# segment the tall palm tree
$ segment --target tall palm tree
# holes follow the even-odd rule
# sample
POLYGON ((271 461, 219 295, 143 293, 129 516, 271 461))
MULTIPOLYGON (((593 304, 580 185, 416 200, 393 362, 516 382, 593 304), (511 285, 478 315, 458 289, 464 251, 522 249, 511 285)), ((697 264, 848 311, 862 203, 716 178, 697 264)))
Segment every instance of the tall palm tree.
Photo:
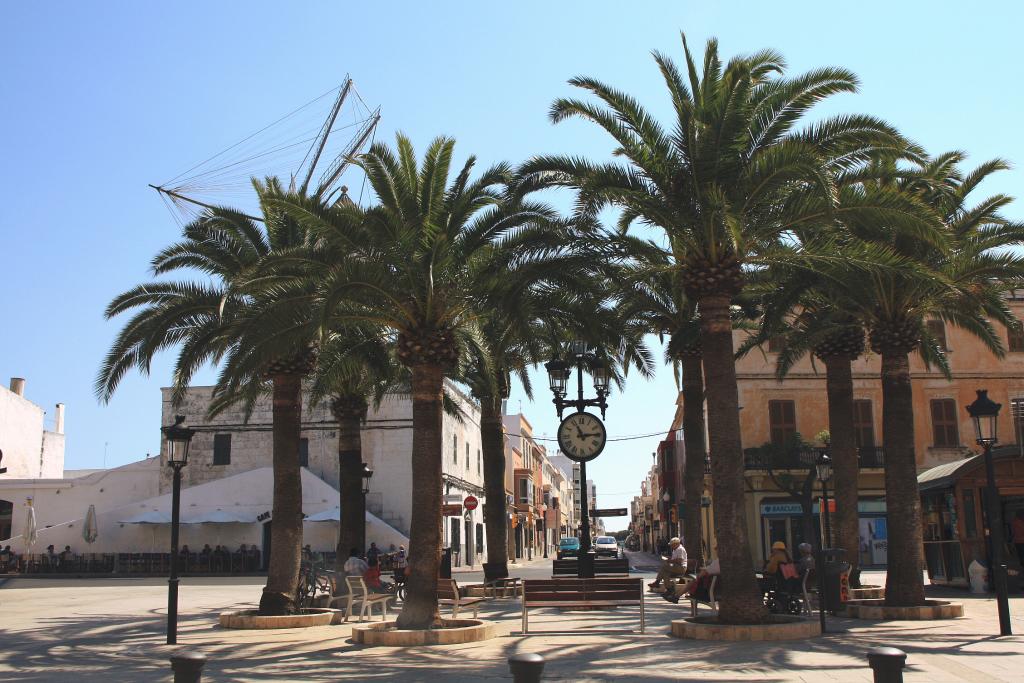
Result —
POLYGON ((146 374, 157 352, 177 346, 178 353, 173 380, 174 400, 181 401, 195 372, 206 363, 222 365, 211 414, 242 400, 251 405, 269 381, 273 398, 273 448, 274 490, 272 544, 267 583, 260 602, 260 614, 285 614, 294 611, 302 539, 301 482, 298 462, 302 383, 315 361, 317 329, 309 307, 298 302, 304 293, 286 289, 275 291, 258 283, 261 264, 271 253, 303 247, 306 235, 294 221, 270 209, 269 202, 284 195, 279 182, 271 178, 265 183, 254 183, 263 211, 262 227, 243 213, 225 208, 210 209, 183 229, 183 239, 159 253, 152 262, 154 276, 191 269, 205 274, 213 282, 209 284, 186 280, 142 284, 115 298, 105 311, 108 319, 129 311, 137 311, 119 333, 97 376, 96 390, 101 400, 108 401, 126 372, 133 367, 146 374))
POLYGON ((882 357, 881 375, 883 395, 883 434, 886 463, 885 477, 890 546, 900 550, 889 557, 886 585, 886 603, 895 606, 924 604, 921 549, 922 525, 917 483, 913 403, 909 356, 915 350, 928 362, 946 366, 945 352, 929 331, 925 322, 933 318, 956 326, 979 338, 999 358, 1006 352, 994 322, 1007 326, 1019 324, 1004 300, 1008 289, 1019 288, 1024 280, 1024 260, 1010 250, 1024 242, 1024 226, 1006 219, 1000 212, 1012 199, 1006 195, 995 195, 970 206, 970 195, 986 177, 1007 167, 1001 159, 987 162, 967 174, 959 169, 965 155, 955 152, 922 159, 908 169, 894 169, 890 180, 865 183, 860 189, 866 196, 884 187, 893 187, 939 213, 945 227, 941 240, 922 240, 907 235, 884 221, 853 225, 866 237, 886 244, 931 274, 925 279, 907 271, 892 271, 848 285, 837 304, 844 310, 854 311, 869 331, 868 340, 873 351, 882 357))
POLYGON ((611 135, 628 164, 597 164, 571 157, 540 157, 523 166, 524 185, 553 183, 578 189, 578 210, 588 215, 609 204, 621 206, 623 231, 636 222, 663 229, 674 259, 682 267, 683 287, 699 310, 716 525, 724 591, 720 620, 730 624, 762 621, 766 614, 753 570, 745 513, 744 482, 730 308, 734 298, 743 291, 745 270, 769 266, 786 249, 780 249, 795 228, 825 223, 837 214, 833 174, 878 149, 899 144, 897 132, 879 120, 864 116, 833 117, 798 129, 805 112, 832 94, 855 91, 858 82, 853 74, 841 68, 823 68, 792 78, 784 78, 785 60, 772 50, 721 62, 716 41, 708 41, 700 70, 683 38, 686 78, 669 57, 654 53, 676 113, 669 133, 630 96, 591 78, 577 77, 569 82, 594 94, 606 107, 571 99, 556 100, 551 112, 555 122, 577 116, 596 123, 611 135))
POLYGON ((456 376, 470 352, 483 354, 480 324, 487 317, 486 294, 504 276, 509 250, 525 260, 531 253, 531 239, 543 237, 545 230, 532 224, 553 219, 555 213, 542 205, 510 200, 505 188, 513 176, 508 165, 498 164, 471 180, 476 159, 471 157, 450 181, 449 177, 455 141, 443 137, 433 140, 420 162, 409 139, 399 133, 394 150, 378 142, 355 162, 364 170, 379 202, 365 210, 354 206, 321 207, 301 202, 280 205, 282 209, 318 235, 318 239, 343 255, 320 274, 325 318, 344 317, 381 327, 399 362, 410 369, 413 410, 412 472, 414 511, 410 531, 408 597, 398 618, 399 628, 429 629, 439 618, 436 599, 437 579, 441 545, 442 463, 442 398, 445 376, 456 376))

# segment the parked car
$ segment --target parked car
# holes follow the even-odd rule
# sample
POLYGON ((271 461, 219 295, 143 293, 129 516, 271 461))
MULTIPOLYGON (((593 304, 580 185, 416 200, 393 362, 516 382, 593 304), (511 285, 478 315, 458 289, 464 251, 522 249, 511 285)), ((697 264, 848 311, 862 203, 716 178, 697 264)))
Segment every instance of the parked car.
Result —
POLYGON ((607 556, 618 559, 619 555, 619 549, 617 540, 613 537, 609 536, 598 536, 594 544, 594 548, 595 552, 598 557, 607 556))
POLYGON ((574 537, 565 537, 561 538, 557 554, 557 559, 577 558, 580 550, 580 543, 578 538, 574 537))

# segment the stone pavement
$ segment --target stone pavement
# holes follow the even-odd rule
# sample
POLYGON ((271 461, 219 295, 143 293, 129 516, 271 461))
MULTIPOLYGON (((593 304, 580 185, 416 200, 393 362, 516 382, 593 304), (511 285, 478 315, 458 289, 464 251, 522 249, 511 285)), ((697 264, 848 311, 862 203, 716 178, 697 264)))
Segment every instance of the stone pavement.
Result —
MULTIPOLYGON (((349 625, 283 631, 235 631, 218 628, 215 617, 221 610, 251 606, 260 596, 261 578, 199 578, 182 580, 179 649, 200 651, 210 657, 203 680, 209 683, 232 681, 438 681, 510 680, 506 658, 515 652, 538 652, 548 660, 545 681, 759 680, 770 681, 871 681, 864 654, 872 645, 891 645, 908 652, 910 665, 905 680, 934 683, 957 681, 1024 681, 1024 636, 998 638, 994 599, 958 591, 929 591, 933 597, 951 597, 965 602, 965 618, 940 622, 863 622, 831 617, 829 635, 807 641, 770 643, 718 643, 682 641, 668 636, 668 623, 689 611, 649 595, 647 602, 648 631, 639 635, 637 608, 597 612, 531 611, 531 627, 544 632, 525 636, 518 634, 520 609, 517 600, 494 600, 482 609, 480 617, 500 623, 500 637, 481 643, 400 649, 352 645, 349 625)), ((15 682, 60 681, 89 682, 170 681, 167 657, 175 648, 164 645, 166 582, 158 579, 15 580, 0 587, 0 680, 15 682)), ((1011 600, 1015 631, 1024 634, 1024 597, 1011 600)))

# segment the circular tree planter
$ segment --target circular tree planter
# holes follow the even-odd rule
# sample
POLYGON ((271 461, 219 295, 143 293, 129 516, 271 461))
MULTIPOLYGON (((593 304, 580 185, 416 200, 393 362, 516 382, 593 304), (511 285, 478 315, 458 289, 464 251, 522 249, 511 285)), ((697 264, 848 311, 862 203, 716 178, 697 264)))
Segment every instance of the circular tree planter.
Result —
POLYGON ((849 595, 851 600, 872 600, 883 599, 885 596, 885 588, 881 586, 871 585, 863 585, 859 588, 849 588, 849 595))
POLYGON ((355 643, 367 645, 400 646, 457 644, 487 640, 495 637, 496 629, 494 625, 477 619, 443 619, 441 628, 426 630, 407 630, 395 628, 395 621, 353 625, 352 638, 355 643))
POLYGON ((963 616, 963 604, 936 600, 928 600, 925 605, 905 607, 893 606, 886 606, 883 599, 868 599, 866 600, 850 600, 845 603, 845 616, 860 619, 885 620, 930 620, 949 619, 963 616))
POLYGON ((716 617, 700 617, 675 620, 671 621, 671 634, 676 637, 686 639, 726 641, 768 641, 806 639, 821 634, 820 621, 792 615, 772 615, 770 621, 762 624, 748 625, 721 624, 716 617))
POLYGON ((257 610, 247 610, 224 612, 219 615, 219 623, 221 627, 239 629, 274 629, 303 628, 328 625, 341 623, 344 613, 340 610, 324 608, 309 608, 297 614, 277 616, 264 616, 258 615, 257 610))

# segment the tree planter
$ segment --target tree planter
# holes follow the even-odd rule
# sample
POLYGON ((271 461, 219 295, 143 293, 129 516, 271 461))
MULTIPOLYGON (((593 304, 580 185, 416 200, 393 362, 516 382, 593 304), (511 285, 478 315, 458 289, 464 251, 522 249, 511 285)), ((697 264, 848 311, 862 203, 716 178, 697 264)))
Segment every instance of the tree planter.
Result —
POLYGON ((781 615, 771 615, 769 622, 755 625, 742 625, 722 624, 714 617, 700 617, 675 620, 671 621, 671 634, 676 637, 686 639, 728 641, 767 641, 804 639, 821 634, 820 621, 797 616, 781 615))
POLYGON ((871 585, 863 585, 859 588, 849 588, 849 595, 851 600, 876 600, 885 598, 885 588, 881 586, 871 585))
POLYGON ((403 630, 395 628, 395 621, 381 622, 370 624, 358 624, 353 626, 352 637, 355 643, 367 645, 402 646, 458 644, 487 640, 496 637, 496 625, 475 619, 443 619, 442 627, 429 630, 403 630))
POLYGON ((304 609, 300 614, 276 616, 259 616, 256 610, 245 610, 220 613, 219 618, 219 625, 226 628, 243 629, 270 629, 303 628, 336 624, 340 624, 344 616, 344 612, 340 610, 323 608, 304 609))
POLYGON ((936 600, 928 600, 925 605, 908 607, 886 606, 883 599, 873 599, 871 600, 852 600, 845 603, 845 616, 860 619, 889 620, 930 620, 949 619, 963 616, 963 604, 936 600))

